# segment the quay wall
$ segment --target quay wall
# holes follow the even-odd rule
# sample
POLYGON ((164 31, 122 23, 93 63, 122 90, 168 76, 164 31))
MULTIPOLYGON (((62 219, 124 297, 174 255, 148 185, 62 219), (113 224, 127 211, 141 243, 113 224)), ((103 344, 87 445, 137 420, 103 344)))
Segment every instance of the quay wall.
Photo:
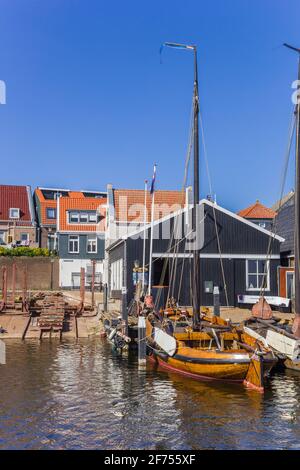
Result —
POLYGON ((42 290, 59 289, 59 258, 41 257, 0 257, 0 272, 1 276, 0 283, 0 291, 2 288, 2 267, 7 266, 7 273, 8 289, 12 289, 12 266, 14 262, 16 265, 16 290, 23 290, 24 280, 24 269, 27 269, 27 290, 42 290))

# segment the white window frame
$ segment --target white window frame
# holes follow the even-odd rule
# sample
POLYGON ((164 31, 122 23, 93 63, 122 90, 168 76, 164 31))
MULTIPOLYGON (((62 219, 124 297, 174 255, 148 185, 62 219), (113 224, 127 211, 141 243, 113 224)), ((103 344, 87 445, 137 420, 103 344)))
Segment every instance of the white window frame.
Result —
POLYGON ((68 223, 71 224, 83 225, 96 224, 97 222, 97 211, 90 212, 88 211, 80 211, 72 210, 68 212, 68 223), (74 221, 71 220, 71 216, 76 217, 76 220, 74 221), (86 218, 84 219, 86 220, 82 220, 82 217, 86 218), (95 219, 91 221, 91 217, 95 219))
POLYGON ((93 213, 89 213, 89 218, 88 216, 89 223, 97 223, 97 212, 93 213), (94 218, 94 220, 91 219, 94 218))
POLYGON ((256 262, 256 266, 258 266, 258 261, 265 261, 267 264, 267 271, 266 276, 267 284, 265 289, 264 287, 264 291, 270 291, 270 262, 269 260, 255 259, 247 259, 245 260, 246 264, 246 290, 249 291, 256 291, 256 292, 261 290, 261 285, 257 282, 258 287, 254 288, 248 287, 249 284, 248 279, 250 275, 256 275, 258 282, 258 276, 260 276, 264 274, 265 273, 262 273, 258 272, 258 267, 256 273, 249 272, 249 268, 248 266, 249 262, 256 262))
POLYGON ((79 236, 75 235, 69 235, 68 238, 68 252, 72 254, 80 253, 79 252, 79 236), (72 245, 74 245, 74 241, 75 243, 77 240, 78 247, 78 251, 74 250, 74 246, 73 246, 73 250, 70 249, 70 242, 72 242, 72 245))
POLYGON ((68 214, 68 220, 69 224, 78 224, 79 222, 79 212, 75 211, 70 211, 68 214), (71 219, 71 214, 74 218, 74 216, 77 217, 77 220, 73 221, 71 219))
POLYGON ((85 225, 89 223, 89 216, 88 212, 79 212, 79 222, 80 224, 84 224, 85 225), (86 218, 86 220, 82 220, 82 217, 86 218))
POLYGON ((6 244, 5 239, 5 231, 2 231, 1 229, 0 234, 0 246, 6 244))
POLYGON ((20 209, 18 208, 9 208, 9 218, 12 219, 20 219, 20 209), (17 211, 18 215, 16 216, 14 216, 12 215, 13 211, 17 211))
POLYGON ((55 248, 55 234, 53 233, 48 233, 47 238, 47 248, 50 249, 50 240, 52 240, 52 241, 54 240, 53 246, 54 245, 55 248))
POLYGON ((86 252, 90 254, 96 254, 98 250, 98 241, 97 236, 89 235, 87 237, 87 241, 86 252), (89 250, 89 246, 93 247, 94 245, 95 249, 93 250, 89 250), (95 243, 95 244, 93 243, 94 241, 95 243), (91 241, 91 245, 90 243, 91 241))

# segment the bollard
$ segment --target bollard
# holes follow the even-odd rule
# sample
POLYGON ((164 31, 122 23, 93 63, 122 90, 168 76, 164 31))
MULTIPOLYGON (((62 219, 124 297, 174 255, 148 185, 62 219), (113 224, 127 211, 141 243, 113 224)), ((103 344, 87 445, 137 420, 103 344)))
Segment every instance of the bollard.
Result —
POLYGON ((141 368, 145 367, 146 363, 146 324, 145 319, 143 316, 139 316, 138 321, 138 364, 140 368, 141 368))
POLYGON ((217 286, 216 285, 213 289, 213 300, 214 312, 214 316, 220 317, 220 302, 219 287, 217 286))
POLYGON ((103 287, 103 308, 104 312, 107 312, 108 310, 108 288, 106 282, 103 287))

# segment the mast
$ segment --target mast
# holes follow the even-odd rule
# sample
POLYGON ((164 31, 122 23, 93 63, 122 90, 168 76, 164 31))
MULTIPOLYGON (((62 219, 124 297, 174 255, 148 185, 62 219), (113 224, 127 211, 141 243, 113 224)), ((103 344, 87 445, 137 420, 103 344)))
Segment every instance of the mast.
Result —
POLYGON ((193 127, 194 139, 193 143, 194 153, 194 193, 192 227, 195 239, 195 248, 193 254, 193 286, 192 290, 193 296, 193 325, 194 329, 199 328, 200 324, 200 249, 198 249, 198 241, 197 232, 199 228, 197 224, 198 219, 197 214, 200 196, 199 187, 199 105, 198 82, 197 52, 196 46, 194 46, 194 88, 193 105, 194 123, 193 127))
POLYGON ((167 42, 163 44, 169 47, 192 50, 194 54, 194 80, 193 103, 193 139, 194 159, 193 202, 192 227, 195 243, 193 254, 192 279, 193 317, 193 329, 200 329, 200 319, 201 294, 200 286, 201 288, 200 279, 200 250, 198 246, 198 239, 197 235, 199 228, 197 225, 198 219, 197 215, 198 209, 200 192, 199 191, 199 104, 198 81, 197 49, 195 45, 187 45, 167 42))
POLYGON ((298 73, 297 92, 296 115, 296 148, 295 165, 296 169, 295 182, 295 218, 294 241, 294 255, 295 257, 294 266, 295 276, 294 274, 295 292, 295 317, 292 329, 293 334, 298 338, 300 338, 300 258, 299 260, 300 254, 300 97, 299 93, 300 87, 300 49, 287 44, 283 44, 288 48, 293 50, 298 53, 298 73))
POLYGON ((150 193, 152 197, 151 206, 151 218, 150 235, 150 239, 149 260, 149 271, 148 288, 147 295, 149 296, 151 295, 152 283, 152 265, 153 243, 153 238, 154 220, 155 198, 155 187, 156 171, 156 167, 157 165, 155 163, 153 171, 153 175, 151 184, 150 193))
POLYGON ((145 273, 146 245, 146 233, 147 213, 147 186, 148 182, 149 181, 145 180, 144 195, 144 218, 143 237, 143 265, 142 270, 143 268, 142 277, 142 288, 143 296, 145 293, 145 273))

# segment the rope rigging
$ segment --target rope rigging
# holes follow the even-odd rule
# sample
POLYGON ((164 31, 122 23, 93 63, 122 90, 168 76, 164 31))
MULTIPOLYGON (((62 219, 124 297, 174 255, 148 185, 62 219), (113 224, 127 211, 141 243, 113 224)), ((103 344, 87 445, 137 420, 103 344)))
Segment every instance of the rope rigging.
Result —
POLYGON ((288 142, 285 154, 282 176, 281 187, 280 191, 279 204, 277 211, 272 223, 271 230, 272 234, 269 239, 268 247, 266 257, 266 262, 264 268, 264 273, 262 278, 262 282, 260 288, 260 297, 264 297, 267 284, 266 280, 270 269, 269 262, 271 258, 273 250, 274 241, 278 231, 277 218, 279 214, 283 204, 283 198, 285 187, 290 157, 291 150, 296 124, 296 115, 293 110, 291 121, 289 128, 288 138, 288 142))

